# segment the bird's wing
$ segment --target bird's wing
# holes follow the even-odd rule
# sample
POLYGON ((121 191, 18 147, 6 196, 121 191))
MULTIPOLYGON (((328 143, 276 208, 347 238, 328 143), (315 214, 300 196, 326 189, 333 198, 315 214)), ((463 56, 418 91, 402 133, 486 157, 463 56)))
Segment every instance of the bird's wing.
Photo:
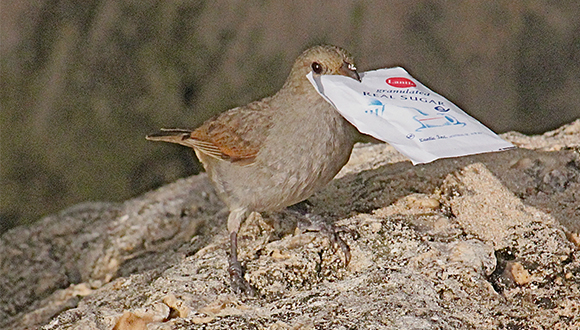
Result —
POLYGON ((265 100, 253 102, 245 106, 232 109, 207 121, 201 126, 195 130, 169 129, 164 129, 160 133, 147 136, 148 140, 171 142, 191 147, 211 157, 245 165, 253 162, 263 143, 272 124, 271 112, 266 98, 265 100))

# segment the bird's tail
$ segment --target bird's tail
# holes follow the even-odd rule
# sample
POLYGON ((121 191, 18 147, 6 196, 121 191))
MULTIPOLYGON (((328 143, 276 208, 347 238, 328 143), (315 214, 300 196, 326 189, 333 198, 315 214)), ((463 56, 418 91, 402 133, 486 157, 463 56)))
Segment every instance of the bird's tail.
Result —
POLYGON ((191 136, 192 130, 184 129, 166 129, 162 128, 158 133, 151 134, 146 136, 146 139, 152 141, 160 141, 180 144, 190 146, 190 143, 187 143, 187 141, 191 136))

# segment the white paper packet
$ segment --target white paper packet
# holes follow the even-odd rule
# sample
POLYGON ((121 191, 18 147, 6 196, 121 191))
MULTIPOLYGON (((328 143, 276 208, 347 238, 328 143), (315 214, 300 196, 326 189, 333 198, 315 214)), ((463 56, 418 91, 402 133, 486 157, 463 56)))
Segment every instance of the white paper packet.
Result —
POLYGON ((413 164, 427 163, 440 158, 454 157, 480 153, 491 152, 515 148, 512 144, 500 138, 492 131, 439 94, 433 92, 408 74, 403 68, 396 67, 369 71, 362 74, 362 83, 342 75, 323 75, 315 77, 310 72, 307 76, 317 91, 360 131, 390 144, 403 154, 411 159, 413 164))

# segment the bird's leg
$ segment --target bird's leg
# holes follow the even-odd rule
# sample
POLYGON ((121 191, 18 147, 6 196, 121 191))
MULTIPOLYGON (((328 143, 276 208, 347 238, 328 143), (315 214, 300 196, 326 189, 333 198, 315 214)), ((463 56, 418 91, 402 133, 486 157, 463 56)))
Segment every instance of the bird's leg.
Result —
POLYGON ((230 275, 232 289, 236 294, 245 293, 249 295, 255 295, 255 291, 245 279, 243 275, 243 270, 241 264, 238 259, 237 252, 237 237, 241 222, 244 218, 247 212, 245 208, 232 210, 228 218, 228 230, 230 234, 230 255, 228 271, 230 275))
POLYGON ((298 216, 298 227, 302 232, 311 231, 316 231, 328 237, 333 247, 339 247, 344 255, 344 263, 346 267, 349 264, 351 259, 350 247, 348 245, 338 234, 342 232, 348 232, 353 233, 347 230, 343 230, 337 229, 334 225, 327 222, 320 216, 314 214, 301 212, 290 208, 286 211, 297 216, 298 216))

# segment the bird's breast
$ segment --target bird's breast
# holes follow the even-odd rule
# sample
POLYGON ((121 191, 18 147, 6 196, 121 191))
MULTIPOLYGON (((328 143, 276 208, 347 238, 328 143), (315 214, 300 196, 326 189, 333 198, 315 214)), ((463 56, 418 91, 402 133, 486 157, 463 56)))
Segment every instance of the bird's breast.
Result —
POLYGON ((331 105, 323 101, 300 111, 289 111, 286 118, 282 118, 270 131, 270 135, 257 157, 256 162, 270 173, 272 185, 276 187, 272 192, 285 196, 282 207, 287 206, 305 199, 326 185, 340 170, 348 160, 353 146, 356 131, 331 105))

